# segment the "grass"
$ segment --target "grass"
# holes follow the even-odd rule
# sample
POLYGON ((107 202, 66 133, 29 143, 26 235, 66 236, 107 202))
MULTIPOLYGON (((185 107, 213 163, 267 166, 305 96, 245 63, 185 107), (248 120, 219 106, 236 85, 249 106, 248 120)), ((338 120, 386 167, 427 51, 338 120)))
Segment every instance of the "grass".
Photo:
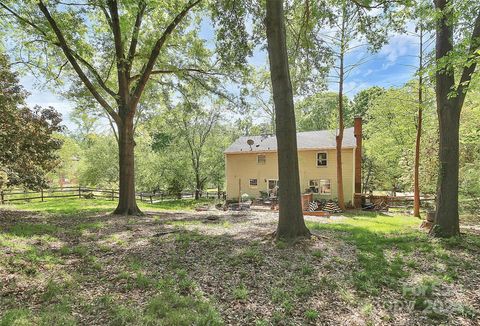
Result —
POLYGON ((449 243, 462 243, 472 249, 480 248, 479 237, 468 235, 463 238, 455 238, 447 240, 433 240, 424 233, 418 231, 418 219, 407 216, 389 216, 373 213, 364 213, 360 215, 350 216, 345 220, 330 224, 316 223, 307 223, 311 229, 319 231, 333 231, 342 239, 355 247, 357 251, 358 267, 351 276, 352 282, 358 291, 367 295, 378 295, 384 287, 400 290, 402 285, 401 281, 409 276, 417 270, 417 263, 414 257, 419 253, 425 254, 429 257, 438 261, 446 266, 446 270, 434 274, 446 281, 454 276, 449 266, 465 265, 457 255, 445 250, 449 243))
POLYGON ((239 286, 234 288, 233 291, 233 297, 237 300, 246 300, 248 297, 248 290, 243 283, 239 286))
MULTIPOLYGON (((60 199, 47 199, 43 202, 39 201, 23 202, 18 202, 9 206, 15 209, 65 215, 77 215, 80 213, 84 215, 95 213, 103 213, 112 212, 116 207, 117 202, 103 199, 64 198, 60 199)), ((213 203, 213 200, 209 199, 201 199, 197 201, 193 199, 182 199, 180 200, 166 200, 152 204, 138 201, 138 204, 141 210, 146 211, 170 211, 185 210, 189 211, 194 210, 196 206, 200 204, 213 203)))
MULTIPOLYGON (((125 218, 97 212, 110 212, 116 205, 107 201, 70 199, 17 205, 22 211, 0 211, 0 248, 0 325, 64 325, 87 324, 136 325, 219 325, 223 324, 274 325, 307 324, 402 324, 406 318, 428 325, 440 322, 471 324, 479 317, 476 293, 467 289, 478 288, 480 237, 472 232, 453 239, 432 239, 418 229, 419 220, 411 217, 359 212, 345 214, 346 218, 325 223, 307 222, 308 227, 320 236, 294 245, 271 242, 267 236, 275 227, 275 219, 269 224, 245 221, 238 223, 226 213, 223 224, 197 223, 195 213, 157 214, 155 218, 125 218)), ((194 203, 184 200, 169 207, 194 209, 194 203)), ((141 206, 145 210, 164 210, 166 205, 141 206)))

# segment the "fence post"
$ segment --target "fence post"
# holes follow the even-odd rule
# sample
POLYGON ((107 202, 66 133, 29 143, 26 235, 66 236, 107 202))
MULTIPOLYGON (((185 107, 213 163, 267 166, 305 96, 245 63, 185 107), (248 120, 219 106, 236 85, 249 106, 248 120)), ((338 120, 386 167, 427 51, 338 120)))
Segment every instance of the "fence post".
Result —
POLYGON ((140 201, 143 201, 143 197, 141 192, 140 195, 140 201))
POLYGON ((114 199, 114 189, 112 189, 111 194, 111 198, 113 202, 114 199))
POLYGON ((0 190, 0 194, 1 202, 2 206, 4 203, 4 194, 3 190, 0 190))
POLYGON ((41 202, 44 202, 44 195, 43 188, 41 188, 41 202))
POLYGON ((81 187, 79 184, 78 190, 79 194, 79 198, 81 198, 81 187))
POLYGON ((151 196, 150 194, 150 203, 153 204, 152 194, 151 196))

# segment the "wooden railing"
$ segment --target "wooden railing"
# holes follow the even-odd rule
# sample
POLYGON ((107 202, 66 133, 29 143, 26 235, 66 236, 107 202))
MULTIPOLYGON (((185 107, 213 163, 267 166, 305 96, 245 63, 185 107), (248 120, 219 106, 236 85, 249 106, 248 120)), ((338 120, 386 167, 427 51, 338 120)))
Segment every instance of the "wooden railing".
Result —
MULTIPOLYGON (((401 208, 411 206, 413 206, 414 198, 413 196, 404 196, 406 195, 398 196, 378 195, 374 195, 359 193, 355 193, 355 197, 363 200, 369 203, 373 203, 382 202, 389 207, 396 207, 401 208)), ((433 206, 435 202, 436 197, 432 195, 421 195, 420 198, 420 203, 422 207, 433 206)))
MULTIPOLYGON (((22 201, 39 200, 43 202, 45 199, 54 198, 67 198, 71 197, 84 198, 100 198, 112 200, 118 199, 119 194, 118 190, 112 189, 104 189, 78 186, 68 187, 41 189, 38 191, 30 191, 12 190, 8 191, 2 190, 0 192, 0 204, 18 201, 22 201)), ((135 195, 140 201, 149 202, 177 199, 179 197, 163 192, 139 192, 135 195)), ((217 192, 202 192, 203 198, 217 198, 217 192)), ((181 198, 194 198, 195 194, 192 192, 181 192, 181 198)))

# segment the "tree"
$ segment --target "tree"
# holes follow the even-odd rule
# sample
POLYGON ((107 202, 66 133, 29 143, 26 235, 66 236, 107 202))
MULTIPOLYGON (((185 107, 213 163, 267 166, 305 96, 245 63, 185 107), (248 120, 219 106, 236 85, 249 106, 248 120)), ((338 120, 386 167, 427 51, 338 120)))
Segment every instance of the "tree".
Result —
POLYGON ((423 105, 423 90, 424 86, 423 77, 423 59, 424 55, 423 50, 424 27, 421 23, 418 27, 419 43, 419 56, 418 79, 418 108, 416 128, 415 154, 414 173, 414 209, 413 216, 420 218, 420 191, 419 180, 420 158, 421 135, 422 131, 423 105))
POLYGON ((450 237, 460 234, 458 197, 459 183, 459 143, 460 115, 470 83, 475 72, 480 55, 480 8, 478 2, 465 1, 458 3, 451 0, 435 0, 435 8, 437 13, 436 30, 436 67, 435 71, 437 112, 439 121, 439 160, 440 164, 438 178, 437 203, 435 221, 430 233, 437 237, 450 237), (455 49, 454 43, 458 36, 464 36, 455 49), (455 73, 460 71, 460 77, 457 83, 455 73))
MULTIPOLYGON (((24 30, 24 42, 40 42, 46 47, 46 54, 52 56, 63 68, 68 63, 76 76, 99 104, 108 114, 117 128, 119 153, 119 201, 114 213, 132 215, 141 213, 136 203, 135 194, 134 161, 134 121, 140 101, 148 82, 153 75, 160 74, 203 73, 203 67, 189 65, 179 56, 173 60, 163 57, 159 61, 160 53, 172 55, 175 45, 168 46, 175 31, 186 30, 187 24, 183 23, 185 17, 202 0, 194 0, 170 3, 162 1, 124 1, 120 7, 116 0, 96 1, 84 3, 45 2, 41 0, 32 2, 3 1, 0 6, 10 17, 15 29, 24 30), (163 25, 161 34, 155 33, 163 25), (69 28, 76 25, 75 29, 69 28)), ((199 47, 200 43, 194 41, 188 31, 181 36, 191 40, 191 47, 199 47)), ((45 68, 52 74, 50 67, 45 68)))
POLYGON ((353 99, 353 103, 351 111, 352 111, 351 115, 355 117, 362 117, 364 123, 368 123, 368 111, 371 107, 376 99, 385 92, 384 88, 377 86, 373 86, 360 91, 355 95, 353 99))
MULTIPOLYGON (((364 188, 397 191, 413 189, 414 163, 414 153, 416 134, 414 126, 418 118, 418 99, 416 95, 418 88, 417 82, 413 80, 401 88, 393 88, 385 90, 379 95, 368 109, 367 122, 364 129, 365 140, 364 145, 366 158, 365 163, 365 177, 369 178, 369 184, 365 184, 364 188)), ((434 180, 436 176, 435 162, 430 161, 437 153, 436 147, 437 131, 436 119, 434 113, 432 101, 427 99, 423 104, 423 135, 421 143, 419 181, 425 191, 434 191, 434 180)), ((433 93, 427 86, 425 92, 433 93)))
POLYGON ((45 176, 57 166, 59 162, 57 152, 63 142, 54 135, 63 130, 61 123, 61 115, 52 107, 44 109, 38 106, 30 110, 24 102, 28 94, 19 84, 17 75, 11 71, 8 59, 5 55, 0 54, 0 153, 0 170, 6 176, 3 181, 7 186, 20 185, 34 189, 47 187, 45 176))
POLYGON ((460 193, 462 200, 459 208, 463 213, 470 214, 480 217, 480 148, 478 145, 480 142, 480 111, 480 87, 476 85, 476 87, 470 91, 466 98, 464 107, 461 114, 460 141, 460 170, 459 174, 460 184, 460 193))
POLYGON ((309 237, 310 233, 305 224, 301 207, 299 172, 296 136, 295 116, 292 87, 290 78, 286 42, 286 36, 283 7, 283 1, 273 0, 267 0, 265 21, 270 69, 276 120, 276 130, 279 180, 280 187, 279 194, 279 221, 276 233, 277 239, 293 240, 300 237, 309 237))
POLYGON ((427 53, 425 48, 430 44, 433 36, 430 32, 432 29, 430 16, 432 8, 431 4, 421 0, 417 2, 413 12, 413 14, 416 26, 413 35, 418 38, 419 49, 418 56, 418 66, 417 70, 418 82, 417 93, 418 95, 416 131, 415 151, 414 172, 414 197, 413 216, 420 218, 420 160, 423 114, 424 105, 425 71, 427 53))
MULTIPOLYGON (((210 109, 205 109, 200 106, 203 104, 188 102, 180 104, 182 108, 178 109, 176 113, 169 122, 175 125, 178 136, 182 138, 188 150, 192 168, 195 179, 195 199, 198 200, 201 192, 204 188, 208 179, 208 175, 207 171, 208 167, 207 162, 205 162, 205 152, 208 142, 212 140, 212 134, 217 127, 220 119, 220 114, 219 109, 214 107, 210 109)), ((215 170, 216 166, 211 167, 215 170)))
POLYGON ((54 136, 62 141, 62 146, 57 152, 59 159, 59 163, 55 170, 48 174, 48 180, 52 183, 63 187, 66 182, 70 184, 78 184, 79 171, 79 167, 80 161, 82 154, 82 149, 78 142, 72 137, 66 135, 58 134, 54 136))
POLYGON ((119 181, 119 176, 118 165, 110 163, 118 161, 118 147, 115 146, 116 140, 113 136, 107 135, 91 134, 89 138, 89 145, 82 152, 82 157, 80 158, 79 171, 79 178, 80 184, 104 187, 113 187, 117 188, 119 181))
MULTIPOLYGON (((317 17, 312 31, 316 31, 317 35, 313 34, 313 46, 321 51, 326 47, 334 62, 332 69, 333 76, 338 84, 337 100, 338 112, 337 116, 338 120, 337 126, 336 145, 337 183, 338 203, 340 208, 344 210, 345 206, 343 184, 342 151, 345 125, 344 88, 345 82, 349 75, 366 60, 368 51, 376 51, 387 41, 387 27, 392 26, 390 17, 387 5, 382 4, 378 6, 385 6, 384 10, 374 12, 366 9, 361 1, 357 2, 346 0, 331 0, 326 13, 317 17), (352 63, 346 60, 348 55, 363 50, 368 50, 357 59, 352 63), (328 22, 329 29, 324 28, 328 22)), ((324 3, 318 3, 316 7, 323 7, 324 3)), ((320 8, 316 9, 321 12, 326 9, 320 8)))
MULTIPOLYGON (((338 94, 335 92, 320 92, 316 94, 305 98, 296 104, 296 111, 297 127, 299 131, 309 131, 334 129, 337 124, 338 109, 338 94)), ((345 109, 346 122, 351 120, 350 126, 353 124, 353 119, 348 98, 344 95, 343 100, 343 106, 345 109)))

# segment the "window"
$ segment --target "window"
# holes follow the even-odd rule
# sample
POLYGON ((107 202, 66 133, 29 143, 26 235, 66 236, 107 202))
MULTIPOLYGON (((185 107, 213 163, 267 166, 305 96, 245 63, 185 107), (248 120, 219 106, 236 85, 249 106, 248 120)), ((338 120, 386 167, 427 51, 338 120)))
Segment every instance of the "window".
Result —
POLYGON ((319 191, 319 189, 318 180, 310 180, 309 183, 309 187, 310 191, 314 193, 318 193, 319 191))
POLYGON ((257 187, 258 183, 258 180, 256 179, 250 179, 249 183, 250 187, 257 187))
POLYGON ((317 165, 318 167, 322 167, 327 166, 327 153, 325 152, 321 152, 317 153, 317 165))
POLYGON ((257 164, 262 164, 262 165, 266 163, 266 155, 260 154, 261 155, 257 155, 257 164))
POLYGON ((278 180, 273 179, 269 179, 268 182, 268 189, 271 190, 272 190, 278 186, 278 180))
POLYGON ((331 194, 331 184, 329 179, 320 179, 318 180, 310 180, 309 183, 309 188, 313 193, 324 194, 331 194))

